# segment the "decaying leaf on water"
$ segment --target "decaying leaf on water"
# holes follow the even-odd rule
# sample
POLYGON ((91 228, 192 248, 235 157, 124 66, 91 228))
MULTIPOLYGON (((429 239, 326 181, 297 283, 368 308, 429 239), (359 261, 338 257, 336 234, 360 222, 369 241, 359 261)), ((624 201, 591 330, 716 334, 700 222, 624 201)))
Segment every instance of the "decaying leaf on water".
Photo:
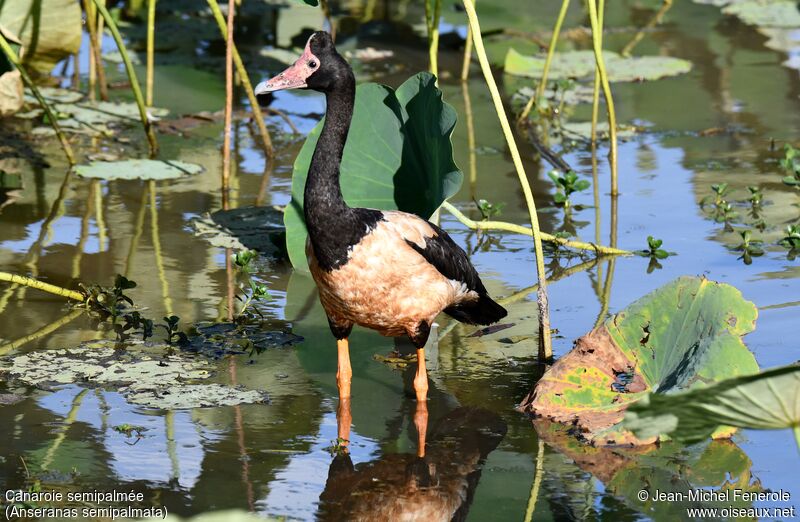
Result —
MULTIPOLYGON (((753 304, 745 300, 736 288, 697 277, 681 277, 645 296, 576 341, 575 347, 548 370, 520 407, 524 411, 559 422, 574 424, 585 438, 597 444, 647 444, 656 441, 656 436, 640 438, 618 425, 629 406, 651 392, 659 394, 672 393, 705 387, 725 379, 755 373, 759 369, 754 357, 740 338, 754 329, 757 310, 753 304)), ((716 436, 730 435, 730 428, 715 431, 716 436)))
POLYGON ((178 351, 167 345, 153 345, 135 344, 124 350, 116 350, 114 343, 103 341, 91 341, 74 348, 38 351, 7 357, 0 360, 0 375, 6 380, 19 382, 45 389, 71 384, 93 385, 117 390, 133 403, 155 408, 172 409, 217 406, 268 401, 265 392, 234 388, 218 384, 194 383, 210 378, 213 374, 215 366, 207 359, 178 351))
POLYGON ((0 3, 0 24, 6 32, 12 33, 19 39, 25 51, 22 57, 22 63, 30 71, 46 76, 59 61, 79 51, 82 37, 82 19, 79 3, 73 0, 8 0, 0 3))
POLYGON ((173 160, 128 159, 117 161, 94 161, 84 165, 79 165, 74 169, 78 175, 87 178, 110 180, 131 180, 135 179, 146 180, 159 180, 176 179, 184 176, 198 174, 204 170, 202 166, 182 161, 173 160))

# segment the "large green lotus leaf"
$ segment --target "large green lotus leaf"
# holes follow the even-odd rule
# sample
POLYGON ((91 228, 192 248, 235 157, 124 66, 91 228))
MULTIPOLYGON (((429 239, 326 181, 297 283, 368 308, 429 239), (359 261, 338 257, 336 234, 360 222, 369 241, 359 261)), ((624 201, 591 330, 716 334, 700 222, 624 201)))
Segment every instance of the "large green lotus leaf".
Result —
MULTIPOLYGON (((757 312, 754 305, 744 299, 736 288, 697 277, 681 277, 645 296, 577 341, 574 349, 549 369, 522 405, 523 409, 559 422, 575 423, 586 432, 586 437, 600 444, 633 443, 651 443, 655 438, 640 439, 616 425, 621 421, 628 406, 650 393, 669 394, 705 387, 728 378, 751 374, 759 370, 755 359, 740 338, 754 329, 757 312)), ((717 435, 730 433, 729 429, 717 435)))
POLYGON ((203 167, 195 164, 174 160, 129 159, 125 160, 107 162, 103 161, 95 161, 85 165, 79 165, 74 169, 81 177, 109 180, 131 180, 135 179, 148 180, 157 180, 174 179, 188 175, 198 174, 203 171, 203 167))
POLYGON ((0 25, 18 37, 25 51, 22 60, 25 66, 42 75, 48 74, 59 61, 79 51, 82 34, 82 22, 80 4, 74 0, 7 0, 0 3, 0 25))
POLYGON ((638 437, 650 437, 665 435, 681 441, 692 442, 706 438, 720 426, 760 429, 800 429, 800 365, 792 365, 773 369, 753 375, 729 379, 712 386, 670 395, 652 394, 645 396, 628 410, 621 426, 630 430, 638 437))
MULTIPOLYGON (((341 182, 344 198, 350 206, 406 211, 427 219, 444 200, 457 192, 464 177, 453 161, 451 135, 456 122, 456 111, 443 101, 441 91, 435 86, 435 77, 428 73, 419 73, 406 81, 395 91, 388 87, 373 83, 361 84, 357 89, 353 119, 344 151, 341 167, 341 182)), ((303 194, 309 166, 323 123, 319 122, 309 135, 295 162, 292 183, 292 202, 286 208, 284 220, 286 227, 288 253, 294 268, 307 271, 305 245, 307 233, 303 219, 303 194)))
MULTIPOLYGON (((606 51, 603 54, 609 81, 614 82, 625 82, 651 80, 687 73, 691 70, 691 62, 677 58, 661 56, 645 56, 625 58, 614 52, 606 51)), ((555 52, 548 76, 550 80, 571 78, 586 79, 594 77, 595 63, 593 51, 575 51, 555 52)), ((507 74, 541 79, 545 61, 545 56, 530 56, 521 54, 512 48, 506 54, 504 70, 507 74)))
POLYGON ((750 1, 734 3, 723 8, 723 13, 737 16, 743 21, 748 24, 763 27, 778 27, 787 28, 800 27, 800 11, 796 2, 787 0, 783 1, 765 2, 762 0, 752 0, 750 1))

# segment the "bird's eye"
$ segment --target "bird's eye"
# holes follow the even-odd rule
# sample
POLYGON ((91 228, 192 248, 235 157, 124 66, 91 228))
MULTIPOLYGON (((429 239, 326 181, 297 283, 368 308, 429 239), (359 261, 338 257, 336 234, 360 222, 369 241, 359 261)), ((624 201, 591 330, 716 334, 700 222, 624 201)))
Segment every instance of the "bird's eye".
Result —
POLYGON ((308 66, 311 68, 313 68, 317 67, 317 62, 313 60, 312 60, 308 62, 308 66))

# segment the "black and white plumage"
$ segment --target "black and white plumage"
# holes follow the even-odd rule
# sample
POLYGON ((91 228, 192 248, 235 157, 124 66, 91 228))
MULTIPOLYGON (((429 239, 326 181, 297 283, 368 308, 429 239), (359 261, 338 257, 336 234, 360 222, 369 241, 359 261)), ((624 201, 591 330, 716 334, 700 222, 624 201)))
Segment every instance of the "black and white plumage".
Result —
MULTIPOLYGON (((339 181, 341 160, 352 117, 355 97, 355 81, 350 65, 337 53, 329 34, 317 31, 310 38, 300 59, 286 71, 256 88, 256 94, 289 88, 309 88, 325 93, 327 103, 326 117, 310 166, 304 193, 304 214, 309 238, 306 249, 310 270, 320 291, 320 298, 335 337, 341 341, 346 339, 353 325, 358 324, 391 336, 407 335, 420 350, 426 343, 433 319, 442 311, 465 323, 486 325, 497 321, 506 315, 506 310, 491 299, 465 252, 440 228, 415 215, 402 212, 349 207, 343 199, 339 181)), ((344 358, 340 348, 340 373, 349 371, 346 342, 344 358)))

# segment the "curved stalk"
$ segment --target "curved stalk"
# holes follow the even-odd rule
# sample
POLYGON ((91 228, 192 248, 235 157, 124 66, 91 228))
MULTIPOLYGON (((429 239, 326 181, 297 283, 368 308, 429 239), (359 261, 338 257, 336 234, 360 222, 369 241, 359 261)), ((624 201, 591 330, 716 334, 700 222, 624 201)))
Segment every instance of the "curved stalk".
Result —
MULTIPOLYGON (((274 155, 274 151, 269 132, 265 124, 262 112, 254 93, 251 81, 236 47, 233 43, 232 50, 233 60, 252 109, 253 116, 259 129, 266 156, 271 159, 274 155)), ((223 38, 227 40, 227 29, 226 22, 219 7, 217 0, 206 0, 209 6, 222 34, 223 38)))
POLYGON ((169 285, 165 271, 161 246, 156 201, 156 186, 154 180, 148 181, 149 189, 149 204, 151 227, 151 236, 156 264, 157 271, 161 286, 165 312, 168 316, 173 314, 173 306, 170 294, 169 285))
POLYGON ((519 118, 518 122, 524 121, 528 116, 533 106, 544 97, 548 75, 549 71, 560 34, 561 28, 567 12, 570 0, 563 0, 561 8, 558 17, 556 21, 548 48, 548 51, 543 69, 541 80, 534 95, 528 102, 519 118))
MULTIPOLYGON (((589 7, 590 17, 592 28, 592 33, 593 47, 597 69, 597 75, 601 84, 606 102, 609 128, 610 142, 610 151, 609 156, 611 175, 611 195, 616 197, 618 193, 617 170, 617 142, 616 119, 614 104, 607 73, 605 67, 602 52, 602 15, 604 8, 604 0, 598 0, 600 14, 598 14, 598 9, 593 0, 587 0, 589 7)), ((596 138, 593 134, 593 143, 596 138)))
POLYGON ((0 281, 8 282, 29 287, 70 299, 82 302, 84 301, 84 295, 77 291, 68 289, 47 283, 31 278, 5 272, 0 272, 0 281))
POLYGON ((147 114, 144 100, 135 70, 132 64, 123 40, 117 26, 106 7, 101 0, 93 0, 94 4, 106 23, 115 41, 125 66, 126 70, 136 102, 148 142, 150 156, 155 157, 158 152, 158 146, 155 134, 149 118, 147 114))
POLYGON ((16 68, 19 71, 24 84, 29 88, 43 109, 60 142, 68 161, 70 165, 75 165, 76 161, 73 152, 69 143, 48 103, 41 94, 37 87, 30 77, 25 69, 20 62, 19 58, 6 39, 4 35, 0 31, 0 47, 7 58, 16 68))
POLYGON ((154 70, 154 41, 155 19, 155 14, 156 0, 148 0, 147 36, 146 41, 146 104, 149 108, 153 106, 154 70))
POLYGON ((552 349, 549 306, 546 288, 546 279, 540 229, 534 199, 510 125, 484 49, 479 23, 472 0, 463 0, 466 11, 472 31, 475 49, 484 76, 486 81, 512 157, 526 202, 529 214, 536 258, 537 278, 539 282, 538 298, 540 334, 539 339, 539 359, 548 360, 552 358, 552 349))
MULTIPOLYGON (((474 230, 486 230, 507 231, 529 236, 533 236, 531 229, 527 227, 511 223, 499 221, 475 221, 470 219, 449 202, 445 201, 441 206, 467 227, 474 230)), ((551 235, 540 231, 537 235, 544 241, 562 246, 584 251, 590 251, 602 256, 611 255, 633 255, 632 252, 615 248, 587 242, 569 240, 551 235)))

